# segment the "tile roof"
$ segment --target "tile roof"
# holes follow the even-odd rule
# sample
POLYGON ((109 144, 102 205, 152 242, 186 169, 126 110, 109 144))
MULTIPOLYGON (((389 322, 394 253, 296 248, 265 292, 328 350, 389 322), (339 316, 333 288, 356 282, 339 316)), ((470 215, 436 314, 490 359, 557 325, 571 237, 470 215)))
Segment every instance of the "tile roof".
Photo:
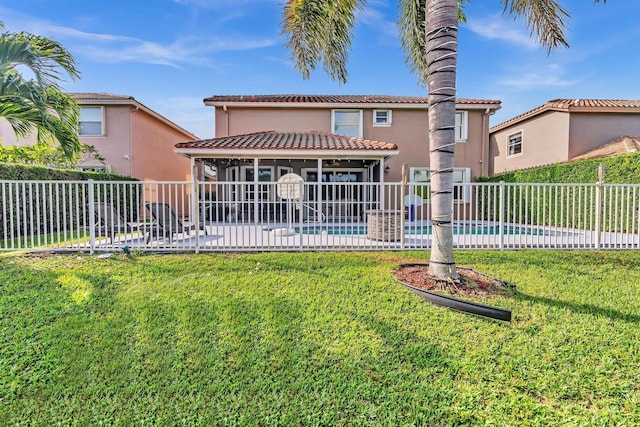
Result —
POLYGON ((314 131, 304 132, 286 132, 267 131, 240 135, 221 137, 198 141, 178 143, 175 149, 208 149, 231 150, 245 150, 249 149, 262 150, 308 150, 312 151, 331 150, 378 151, 376 150, 390 151, 397 150, 397 144, 387 143, 314 131))
POLYGON ((556 99, 548 101, 544 104, 490 128, 490 132, 494 132, 518 123, 548 111, 579 112, 640 112, 640 100, 618 100, 596 99, 556 99))
POLYGON ((627 136, 625 135, 613 141, 596 148, 585 153, 572 158, 571 161, 575 161, 579 160, 597 158, 612 156, 637 152, 640 151, 640 136, 627 136))
POLYGON ((596 99, 556 99, 546 103, 551 105, 555 108, 569 109, 585 107, 590 108, 640 108, 640 100, 618 100, 596 99))
MULTIPOLYGON (((427 105, 427 97, 409 96, 367 95, 311 95, 289 94, 281 94, 279 95, 215 95, 204 99, 205 103, 245 102, 248 103, 298 103, 321 104, 404 104, 427 105)), ((478 105, 500 105, 501 102, 497 100, 486 100, 458 98, 456 102, 459 104, 478 105)))
POLYGON ((98 101, 107 100, 114 101, 118 100, 125 101, 130 101, 134 100, 134 97, 125 95, 114 94, 104 93, 99 93, 68 93, 72 98, 77 101, 98 101))

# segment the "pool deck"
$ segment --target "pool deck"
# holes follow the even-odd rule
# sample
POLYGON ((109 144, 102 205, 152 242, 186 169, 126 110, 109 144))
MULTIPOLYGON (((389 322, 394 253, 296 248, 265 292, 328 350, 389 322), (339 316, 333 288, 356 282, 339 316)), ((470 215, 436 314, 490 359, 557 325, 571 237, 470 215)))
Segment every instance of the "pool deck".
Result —
MULTIPOLYGON (((431 234, 411 234, 411 225, 421 227, 429 224, 408 224, 408 230, 400 240, 389 241, 373 239, 366 234, 331 234, 324 232, 317 234, 299 233, 299 225, 275 224, 233 224, 220 223, 206 225, 206 235, 200 231, 199 236, 178 234, 170 243, 168 239, 151 240, 147 245, 142 234, 121 235, 111 244, 103 239, 96 242, 95 250, 118 250, 125 246, 133 249, 167 251, 251 251, 356 250, 428 250, 431 246, 432 238, 431 234)), ((623 248, 636 249, 640 248, 640 236, 636 234, 602 232, 598 243, 596 232, 563 228, 526 226, 515 224, 506 225, 536 231, 528 234, 454 234, 454 249, 519 249, 528 248, 551 249, 594 249, 623 248)), ((344 224, 303 224, 303 227, 330 226, 365 227, 364 223, 344 224)), ((473 224, 481 227, 495 226, 495 223, 473 224)))

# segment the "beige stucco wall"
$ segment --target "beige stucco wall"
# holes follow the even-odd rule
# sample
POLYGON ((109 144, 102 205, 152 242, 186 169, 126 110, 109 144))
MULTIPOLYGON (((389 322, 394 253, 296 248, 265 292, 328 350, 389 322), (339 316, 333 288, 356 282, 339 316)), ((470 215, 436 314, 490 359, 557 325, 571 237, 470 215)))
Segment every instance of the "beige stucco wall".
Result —
POLYGON ((15 134, 11 126, 7 120, 3 118, 0 118, 0 145, 6 146, 19 145, 29 145, 35 143, 35 138, 30 138, 34 141, 28 140, 24 140, 16 141, 15 134))
POLYGON ((492 133, 490 137, 490 158, 489 173, 493 174, 520 169, 567 161, 569 157, 568 141, 570 125, 569 114, 565 112, 548 112, 492 133), (508 136, 522 131, 522 153, 507 157, 508 136))
POLYGON ((635 136, 640 135, 640 114, 606 113, 575 113, 571 113, 569 153, 568 155, 569 159, 579 155, 617 139, 624 135, 635 136))
MULTIPOLYGON (((93 104, 97 106, 103 106, 105 131, 104 136, 84 136, 80 138, 83 143, 93 145, 105 159, 105 163, 111 166, 111 172, 121 175, 129 176, 142 180, 171 180, 182 181, 191 179, 191 164, 189 159, 174 153, 175 144, 194 139, 131 104, 119 105, 109 105, 93 104)), ((35 135, 17 142, 8 121, 0 120, 0 135, 3 145, 23 145, 35 143, 35 135)), ((99 161, 91 160, 84 163, 85 167, 102 165, 99 161)), ((94 106, 84 102, 81 106, 94 106)))
MULTIPOLYGON (((131 157, 130 142, 129 105, 108 105, 104 107, 105 134, 102 136, 83 136, 79 138, 83 143, 94 146, 105 159, 105 163, 111 166, 111 172, 118 174, 127 176, 131 175, 131 166, 129 160, 124 156, 131 157)), ((33 145, 36 141, 35 134, 24 139, 16 140, 15 136, 8 122, 3 120, 0 124, 0 133, 3 145, 33 145)), ((102 164, 99 161, 91 160, 84 163, 87 166, 97 166, 102 164)), ((81 104, 88 106, 93 105, 81 104)))
MULTIPOLYGON (((111 172, 120 175, 131 176, 131 166, 130 161, 131 151, 130 144, 131 138, 129 120, 129 112, 131 107, 127 105, 107 105, 102 108, 104 108, 104 118, 105 134, 102 136, 84 136, 80 138, 83 143, 94 146, 97 150, 105 159, 105 163, 111 166, 111 172)), ((85 162, 86 165, 98 165, 101 163, 94 161, 85 162)))
POLYGON ((229 107, 226 113, 222 108, 216 108, 215 126, 216 130, 215 137, 234 135, 273 130, 299 132, 314 130, 325 132, 330 132, 331 122, 330 110, 282 108, 253 108, 229 107))
MULTIPOLYGON (((216 137, 272 130, 301 132, 313 130, 331 133, 331 108, 252 108, 228 107, 226 113, 223 108, 217 107, 215 111, 216 137)), ((428 139, 428 115, 426 109, 406 109, 392 108, 392 126, 373 126, 373 108, 363 109, 363 138, 373 140, 397 144, 400 154, 387 161, 390 171, 385 180, 399 181, 401 177, 401 167, 404 162, 410 167, 425 167, 429 166, 428 139)), ((483 133, 488 131, 483 126, 484 110, 468 110, 468 138, 466 142, 459 142, 456 147, 455 162, 456 167, 471 167, 471 176, 475 177, 481 175, 482 143, 483 133)))
POLYGON ((153 117, 142 110, 136 110, 131 113, 131 139, 132 143, 131 160, 131 176, 140 180, 154 180, 183 181, 191 179, 191 164, 190 159, 174 153, 175 144, 194 140, 183 133, 153 117))

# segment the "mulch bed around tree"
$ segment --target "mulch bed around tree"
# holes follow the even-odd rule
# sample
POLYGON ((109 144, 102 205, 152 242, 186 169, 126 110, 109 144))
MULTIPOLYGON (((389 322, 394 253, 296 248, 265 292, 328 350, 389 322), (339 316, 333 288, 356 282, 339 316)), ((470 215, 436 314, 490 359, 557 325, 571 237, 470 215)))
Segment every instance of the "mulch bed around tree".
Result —
POLYGON ((424 290, 444 293, 456 297, 462 296, 490 298, 499 295, 509 294, 515 292, 515 287, 511 284, 476 271, 470 268, 457 266, 457 271, 460 276, 460 281, 456 283, 444 280, 437 279, 429 275, 429 264, 407 264, 401 265, 394 271, 394 276, 401 282, 424 290))

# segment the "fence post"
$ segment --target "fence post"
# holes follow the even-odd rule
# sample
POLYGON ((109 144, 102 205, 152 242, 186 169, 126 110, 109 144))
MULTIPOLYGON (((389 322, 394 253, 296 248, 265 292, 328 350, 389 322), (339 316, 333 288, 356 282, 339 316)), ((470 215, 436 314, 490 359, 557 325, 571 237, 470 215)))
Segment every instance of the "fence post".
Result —
POLYGON ((499 246, 500 250, 504 250, 504 227, 505 191, 505 182, 500 180, 499 193, 499 246))
POLYGON ((596 200, 595 223, 595 248, 600 250, 601 242, 602 216, 602 208, 603 188, 605 172, 605 168, 604 164, 600 164, 598 168, 598 176, 599 178, 596 184, 596 200))
POLYGON ((88 212, 89 222, 90 250, 90 254, 93 255, 95 251, 95 222, 96 220, 95 215, 94 184, 94 180, 90 179, 88 181, 88 212))
MULTIPOLYGON (((404 203, 405 195, 405 191, 407 186, 408 178, 408 168, 406 163, 402 163, 402 173, 400 191, 400 224, 401 250, 405 250, 405 201, 404 203)), ((413 196, 409 196, 410 198, 413 196)))

